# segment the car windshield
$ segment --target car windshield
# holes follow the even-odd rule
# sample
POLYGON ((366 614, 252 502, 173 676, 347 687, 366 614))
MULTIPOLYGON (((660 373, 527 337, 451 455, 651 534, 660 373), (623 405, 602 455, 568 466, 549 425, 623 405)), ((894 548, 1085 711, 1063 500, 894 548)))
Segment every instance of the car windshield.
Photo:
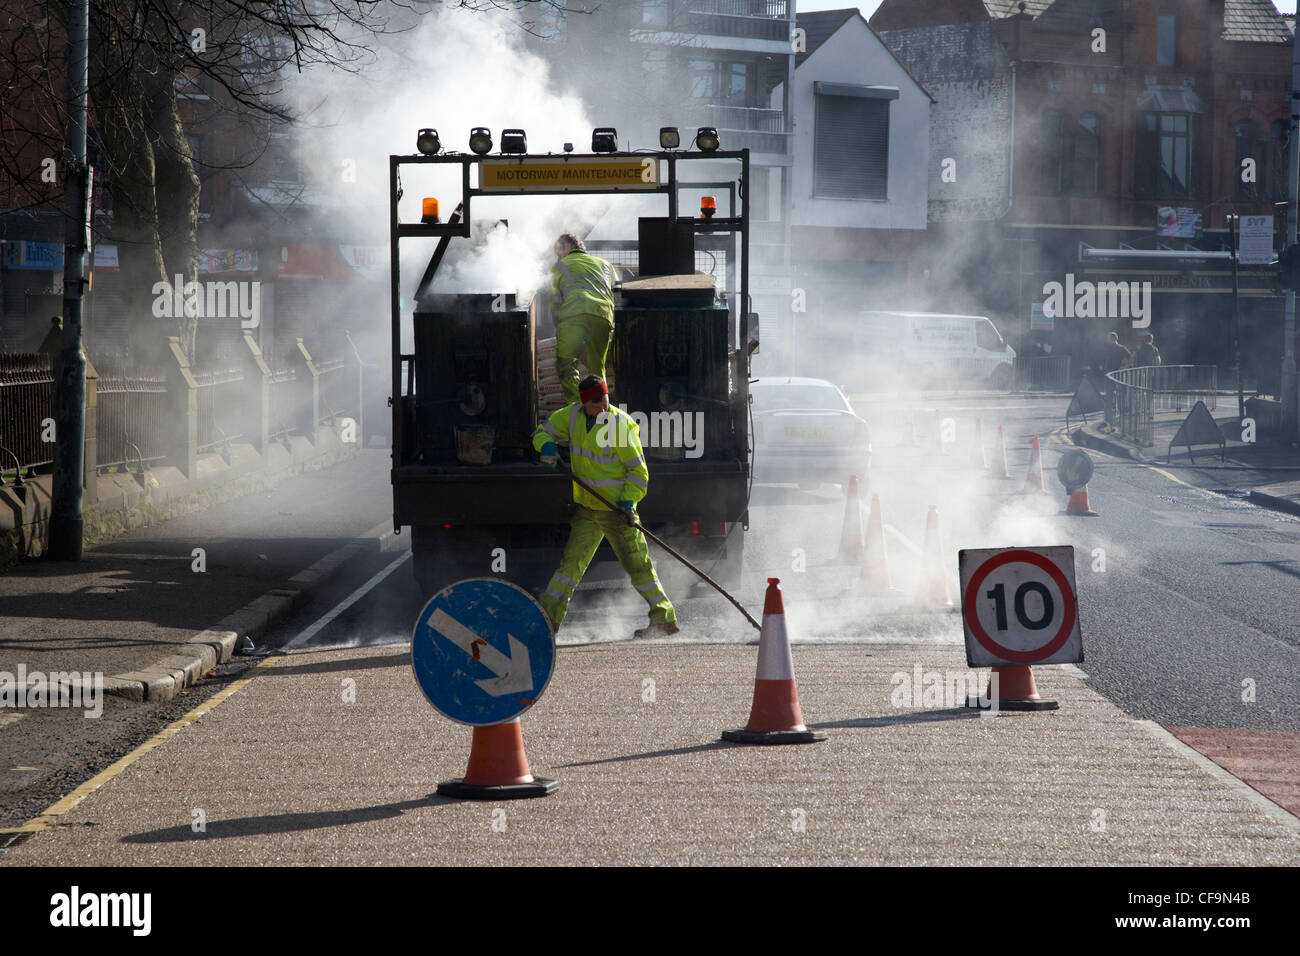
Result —
POLYGON ((835 387, 828 385, 802 384, 774 384, 756 383, 751 391, 755 411, 767 411, 785 409, 821 409, 841 411, 849 410, 843 397, 835 387))

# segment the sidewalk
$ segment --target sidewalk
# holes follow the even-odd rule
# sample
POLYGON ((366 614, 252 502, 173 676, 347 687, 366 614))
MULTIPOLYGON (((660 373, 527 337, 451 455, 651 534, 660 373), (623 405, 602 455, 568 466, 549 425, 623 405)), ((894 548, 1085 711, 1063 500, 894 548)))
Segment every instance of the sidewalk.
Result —
POLYGON ((949 703, 930 708, 898 700, 899 681, 922 671, 965 671, 962 649, 881 645, 796 645, 793 655, 804 719, 829 739, 810 745, 751 747, 719 742, 720 731, 744 726, 749 710, 757 648, 737 645, 660 645, 639 643, 562 648, 550 686, 521 722, 533 774, 558 780, 559 791, 545 798, 498 803, 463 802, 433 795, 437 782, 464 775, 472 731, 435 714, 413 686, 405 646, 299 651, 283 657, 205 716, 130 764, 81 801, 0 855, 0 866, 461 865, 1295 865, 1300 863, 1300 822, 1154 725, 1124 714, 1065 667, 1038 668, 1040 693, 1060 700, 1059 711, 984 716, 949 703), (340 681, 355 680, 355 696, 340 695, 340 681))
POLYGON ((370 450, 329 468, 288 478, 273 490, 226 502, 202 513, 176 518, 125 534, 86 551, 82 562, 26 561, 0 574, 0 672, 16 673, 21 663, 28 673, 63 671, 105 675, 105 692, 135 700, 167 700, 233 653, 238 639, 248 635, 256 644, 269 625, 298 603, 308 589, 360 551, 378 548, 384 531, 391 533, 387 450, 370 450))
POLYGON ((1211 412, 1225 441, 1223 450, 1216 444, 1198 444, 1189 449, 1181 444, 1170 450, 1170 445, 1191 410, 1159 411, 1155 415, 1154 443, 1148 447, 1139 446, 1107 428, 1098 413, 1090 416, 1091 421, 1071 430, 1071 435, 1076 444, 1118 457, 1146 462, 1181 475, 1203 489, 1236 491, 1260 506, 1300 515, 1300 449, 1274 441, 1243 442, 1235 395, 1225 394, 1218 396, 1218 407, 1211 412))

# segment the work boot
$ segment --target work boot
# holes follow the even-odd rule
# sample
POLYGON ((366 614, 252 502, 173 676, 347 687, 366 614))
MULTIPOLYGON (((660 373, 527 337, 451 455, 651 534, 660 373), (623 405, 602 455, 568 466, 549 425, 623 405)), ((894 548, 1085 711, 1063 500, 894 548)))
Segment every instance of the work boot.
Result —
POLYGON ((633 639, 661 636, 675 634, 679 632, 680 628, 676 622, 672 622, 656 623, 652 623, 643 628, 636 630, 633 635, 633 639))

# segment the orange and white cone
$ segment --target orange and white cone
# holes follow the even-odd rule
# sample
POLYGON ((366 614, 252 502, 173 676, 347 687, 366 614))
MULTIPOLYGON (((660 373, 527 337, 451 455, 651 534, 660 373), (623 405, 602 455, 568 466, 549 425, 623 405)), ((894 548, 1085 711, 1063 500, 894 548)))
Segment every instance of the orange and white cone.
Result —
POLYGON ((1004 429, 1003 425, 999 424, 997 430, 996 446, 997 464, 996 478, 1009 479, 1012 477, 1008 468, 1004 429))
POLYGON ((863 590, 870 595, 895 594, 899 593, 892 585, 888 563, 883 528, 882 512, 878 494, 872 494, 860 580, 863 590))
POLYGON ((1099 516, 1099 514, 1091 509, 1086 484, 1083 488, 1070 490, 1066 509, 1063 513, 1067 515, 1080 516, 1099 516))
POLYGON ((901 443, 902 447, 915 447, 916 441, 914 423, 913 409, 910 403, 907 409, 907 414, 904 425, 904 430, 903 439, 901 443))
POLYGON ((951 606, 953 603, 943 559, 943 548, 937 507, 930 504, 927 519, 925 538, 922 551, 920 585, 916 599, 918 603, 930 606, 951 606))
POLYGON ((1034 434, 1033 441, 1031 459, 1025 485, 1021 493, 1029 493, 1034 492, 1047 493, 1047 489, 1045 488, 1040 444, 1038 436, 1034 434))
POLYGON ((440 795, 464 799, 499 800, 546 796, 558 790, 557 780, 535 777, 531 774, 523 744, 520 720, 516 719, 502 724, 474 727, 468 766, 464 777, 440 783, 435 791, 440 795))
POLYGON ((1038 693, 1031 667, 1027 665, 993 666, 988 688, 982 698, 968 698, 967 706, 990 710, 1034 711, 1059 709, 1059 703, 1056 699, 1043 698, 1038 693))
POLYGON ((722 733, 722 740, 750 744, 782 744, 815 742, 825 740, 826 734, 810 730, 804 725, 798 698, 786 625, 782 594, 778 578, 768 578, 752 706, 748 724, 743 730, 729 730, 722 733))
POLYGON ((860 502, 857 479, 854 474, 849 481, 837 563, 844 564, 858 565, 862 560, 864 549, 860 502))
POLYGON ((971 466, 984 470, 988 470, 988 464, 984 444, 981 421, 977 418, 975 421, 975 433, 974 442, 972 446, 971 458, 970 462, 971 466))

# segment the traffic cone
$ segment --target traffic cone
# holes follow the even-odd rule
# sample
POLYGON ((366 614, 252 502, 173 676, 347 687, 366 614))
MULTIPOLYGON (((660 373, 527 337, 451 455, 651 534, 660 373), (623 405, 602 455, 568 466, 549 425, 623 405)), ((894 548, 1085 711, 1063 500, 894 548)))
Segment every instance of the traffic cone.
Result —
POLYGON ((992 710, 1035 711, 1059 709, 1059 702, 1055 699, 1043 698, 1038 694, 1031 666, 1026 665, 993 666, 988 689, 982 698, 968 698, 966 706, 992 710))
POLYGON ((535 777, 531 774, 523 744, 520 720, 516 719, 502 724, 474 727, 468 766, 464 777, 440 783, 437 788, 437 794, 461 799, 500 800, 546 796, 558 790, 558 782, 552 779, 535 777))
POLYGON ((907 409, 907 414, 904 425, 904 430, 903 439, 901 443, 901 447, 914 447, 916 443, 914 423, 913 409, 910 403, 907 409))
POLYGON ((1086 485, 1080 489, 1070 490, 1066 509, 1063 513, 1067 515, 1080 516, 1099 516, 1099 514, 1091 509, 1086 485))
POLYGON ((970 464, 974 467, 984 470, 988 470, 988 464, 984 444, 981 421, 977 418, 975 421, 975 436, 972 448, 970 464))
POLYGON ((897 593, 897 589, 893 588, 889 570, 883 528, 882 512, 878 494, 872 494, 860 580, 863 590, 869 594, 884 594, 897 593))
POLYGON ((855 475, 850 476, 837 563, 857 565, 862 562, 864 547, 857 479, 855 475))
POLYGON ((996 477, 1004 479, 1011 479, 1008 467, 1004 431, 1003 425, 999 424, 997 430, 996 449, 998 472, 997 470, 996 477))
POLYGON ((779 744, 817 742, 826 739, 826 734, 809 730, 804 724, 799 704, 786 625, 782 595, 777 578, 768 578, 753 699, 749 721, 745 729, 723 731, 722 740, 750 744, 779 744))
POLYGON ((1038 436, 1034 434, 1031 459, 1025 485, 1021 493, 1029 493, 1034 492, 1047 493, 1044 483, 1044 478, 1042 464, 1041 450, 1038 436))
POLYGON ((926 532, 922 552, 920 583, 917 599, 918 603, 934 606, 951 606, 953 602, 943 561, 943 549, 937 507, 930 504, 927 517, 926 532))

